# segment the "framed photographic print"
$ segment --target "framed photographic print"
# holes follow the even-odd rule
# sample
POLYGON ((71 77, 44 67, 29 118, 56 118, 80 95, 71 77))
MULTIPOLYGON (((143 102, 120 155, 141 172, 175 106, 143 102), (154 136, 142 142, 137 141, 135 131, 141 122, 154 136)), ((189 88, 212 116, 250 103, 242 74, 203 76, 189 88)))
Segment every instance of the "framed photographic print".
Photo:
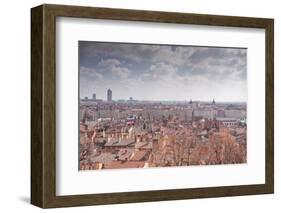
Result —
POLYGON ((274 193, 274 32, 274 19, 193 14, 55 5, 42 5, 31 9, 31 108, 32 116, 31 137, 31 203, 43 208, 154 201, 274 193))

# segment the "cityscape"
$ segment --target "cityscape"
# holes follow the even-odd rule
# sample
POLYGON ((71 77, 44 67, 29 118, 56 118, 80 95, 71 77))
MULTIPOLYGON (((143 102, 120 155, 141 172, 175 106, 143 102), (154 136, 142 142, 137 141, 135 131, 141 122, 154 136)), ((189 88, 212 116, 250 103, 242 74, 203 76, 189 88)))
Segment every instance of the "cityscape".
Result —
POLYGON ((220 48, 183 47, 148 45, 114 43, 82 42, 79 46, 79 55, 87 59, 80 61, 79 137, 79 170, 93 170, 143 168, 237 164, 247 163, 247 97, 245 73, 246 49, 220 48), (178 58, 184 53, 184 61, 173 64, 167 60, 167 54, 174 54, 179 50, 176 48, 181 48, 181 54, 177 54, 178 58), (157 64, 162 63, 153 82, 149 82, 153 76, 145 79, 153 70, 157 64), (196 74, 191 72, 202 66, 213 74, 198 70, 196 74), (200 75, 200 81, 196 84, 189 83, 189 79, 195 80, 200 75), (191 60, 195 53, 199 59, 191 60), (222 71, 215 73, 214 66, 222 71), (199 92, 202 88, 206 88, 203 93, 199 92), (151 54, 149 58, 145 58, 147 54, 151 54), (139 53, 145 49, 145 54, 139 53), (113 73, 118 73, 118 79, 113 73), (181 86, 182 78, 185 83, 181 86), (110 75, 105 72, 111 70, 110 75), (88 57, 90 52, 93 57, 88 57), (160 57, 160 62, 155 61, 160 57), (91 67, 86 69, 86 65, 91 67))
POLYGON ((246 103, 217 103, 214 98, 211 102, 203 102, 190 100, 181 102, 177 101, 164 102, 152 101, 141 101, 135 100, 131 97, 127 100, 113 100, 113 93, 111 89, 107 89, 107 100, 97 99, 94 93, 91 99, 86 97, 80 101, 80 170, 103 169, 127 168, 165 167, 170 166, 206 165, 217 164, 225 164, 246 163, 246 103))

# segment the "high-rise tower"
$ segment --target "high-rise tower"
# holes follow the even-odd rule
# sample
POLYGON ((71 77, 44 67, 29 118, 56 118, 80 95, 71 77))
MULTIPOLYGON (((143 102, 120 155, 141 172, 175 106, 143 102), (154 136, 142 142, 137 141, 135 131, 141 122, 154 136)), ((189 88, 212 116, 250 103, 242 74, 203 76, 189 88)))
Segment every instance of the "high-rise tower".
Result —
POLYGON ((107 91, 107 101, 112 101, 112 91, 113 90, 109 89, 107 91))
POLYGON ((92 99, 93 100, 95 101, 96 99, 96 94, 94 93, 93 92, 92 99))

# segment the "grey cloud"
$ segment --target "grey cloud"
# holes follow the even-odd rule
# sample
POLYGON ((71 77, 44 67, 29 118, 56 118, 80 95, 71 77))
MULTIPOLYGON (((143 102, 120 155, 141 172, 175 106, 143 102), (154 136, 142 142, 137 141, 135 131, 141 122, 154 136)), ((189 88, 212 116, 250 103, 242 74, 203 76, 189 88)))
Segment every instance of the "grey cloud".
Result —
POLYGON ((123 79, 128 78, 130 71, 127 67, 123 66, 121 62, 119 60, 115 59, 102 59, 97 65, 98 72, 108 76, 107 77, 109 78, 112 77, 114 78, 115 77, 123 79))
POLYGON ((177 70, 173 65, 168 64, 161 62, 154 65, 151 65, 149 69, 145 72, 143 74, 141 77, 143 80, 149 81, 147 80, 153 81, 161 79, 170 79, 174 77, 175 77, 177 70))
POLYGON ((101 80, 103 79, 103 75, 102 74, 97 72, 97 70, 93 68, 89 68, 85 67, 81 66, 83 67, 80 67, 80 78, 95 80, 101 80))
POLYGON ((198 48, 189 58, 190 62, 194 63, 198 63, 203 61, 201 60, 211 59, 209 58, 216 60, 232 59, 238 57, 243 58, 241 57, 245 56, 246 49, 237 49, 231 48, 233 49, 225 48, 218 48, 198 47, 198 48))

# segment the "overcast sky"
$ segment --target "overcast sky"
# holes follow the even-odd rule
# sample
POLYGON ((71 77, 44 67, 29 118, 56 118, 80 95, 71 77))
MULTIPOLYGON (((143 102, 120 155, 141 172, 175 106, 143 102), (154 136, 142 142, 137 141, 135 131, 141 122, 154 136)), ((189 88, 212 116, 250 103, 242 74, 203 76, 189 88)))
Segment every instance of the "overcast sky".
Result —
POLYGON ((217 101, 247 101, 247 67, 246 63, 247 55, 247 49, 238 48, 225 48, 205 47, 143 44, 110 43, 79 41, 79 64, 80 86, 80 97, 84 98, 85 96, 92 97, 92 93, 96 93, 98 99, 106 99, 106 92, 109 87, 113 92, 113 100, 122 99, 128 99, 132 97, 137 100, 197 100, 208 101, 214 98, 217 101))

